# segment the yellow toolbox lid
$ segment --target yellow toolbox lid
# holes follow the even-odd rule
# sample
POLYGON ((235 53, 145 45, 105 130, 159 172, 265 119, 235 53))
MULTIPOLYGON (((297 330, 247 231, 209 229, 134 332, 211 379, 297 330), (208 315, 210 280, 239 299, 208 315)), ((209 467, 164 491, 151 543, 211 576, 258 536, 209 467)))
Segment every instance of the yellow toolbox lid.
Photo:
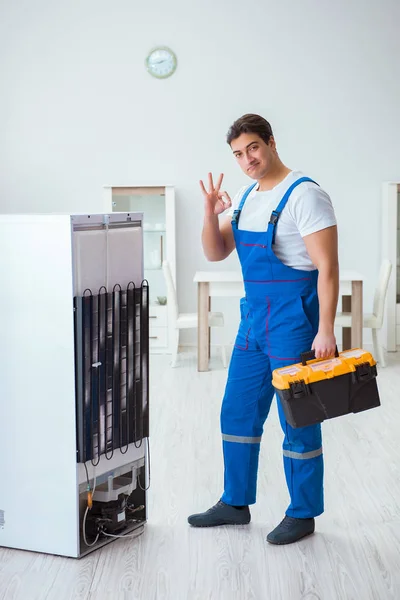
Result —
POLYGON ((331 379, 335 377, 348 374, 356 371, 357 366, 367 363, 371 366, 375 366, 376 362, 370 353, 358 348, 338 353, 338 357, 327 359, 315 359, 308 362, 305 366, 301 363, 291 365, 274 370, 272 381, 274 387, 279 390, 289 389, 291 384, 299 381, 303 381, 307 384, 312 384, 319 381, 331 379))

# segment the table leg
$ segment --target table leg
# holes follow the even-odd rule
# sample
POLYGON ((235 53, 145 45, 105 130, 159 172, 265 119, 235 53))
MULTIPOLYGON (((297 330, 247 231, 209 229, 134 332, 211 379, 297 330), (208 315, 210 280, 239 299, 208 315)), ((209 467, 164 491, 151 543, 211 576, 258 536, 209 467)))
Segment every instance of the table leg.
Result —
POLYGON ((362 348, 363 340, 363 281, 352 281, 352 299, 351 304, 352 308, 351 313, 352 311, 352 348, 362 348))
MULTIPOLYGON (((351 333, 351 328, 345 326, 342 330, 342 350, 344 351, 350 349, 352 344, 351 333)), ((351 296, 343 295, 342 298, 342 312, 350 313, 352 311, 351 296)))
MULTIPOLYGON (((208 357, 210 360, 211 352, 211 329, 209 326, 208 331, 208 357)), ((208 302, 208 311, 211 312, 211 298, 209 295, 208 302)))
POLYGON ((199 282, 198 285, 198 371, 201 372, 208 371, 209 362, 208 358, 209 336, 208 317, 209 295, 209 282, 199 282))

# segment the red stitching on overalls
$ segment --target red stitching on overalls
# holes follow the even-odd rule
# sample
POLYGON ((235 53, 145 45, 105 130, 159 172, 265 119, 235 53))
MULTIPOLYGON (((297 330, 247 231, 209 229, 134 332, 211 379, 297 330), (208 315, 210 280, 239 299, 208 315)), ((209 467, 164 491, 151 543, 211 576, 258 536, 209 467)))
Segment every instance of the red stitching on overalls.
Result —
POLYGON ((300 281, 308 281, 312 279, 310 278, 299 278, 301 279, 289 280, 244 280, 245 283, 255 283, 259 284, 270 283, 286 283, 300 281))
POLYGON ((269 297, 266 297, 267 305, 267 309, 266 328, 266 342, 268 350, 268 356, 269 354, 269 347, 270 347, 269 343, 269 339, 268 335, 269 327, 270 307, 270 301, 269 297))
POLYGON ((267 248, 267 245, 257 244, 249 244, 242 242, 239 243, 242 245, 248 247, 254 247, 267 248))
POLYGON ((249 344, 248 339, 250 334, 251 328, 249 328, 247 332, 245 340, 246 344, 246 347, 240 346, 236 344, 235 345, 236 348, 242 350, 248 350, 248 346, 249 344))
POLYGON ((278 360, 289 360, 298 361, 299 357, 278 357, 271 354, 270 353, 270 346, 268 332, 269 334, 269 321, 271 309, 270 298, 266 296, 267 306, 266 331, 266 341, 268 352, 268 357, 278 360))

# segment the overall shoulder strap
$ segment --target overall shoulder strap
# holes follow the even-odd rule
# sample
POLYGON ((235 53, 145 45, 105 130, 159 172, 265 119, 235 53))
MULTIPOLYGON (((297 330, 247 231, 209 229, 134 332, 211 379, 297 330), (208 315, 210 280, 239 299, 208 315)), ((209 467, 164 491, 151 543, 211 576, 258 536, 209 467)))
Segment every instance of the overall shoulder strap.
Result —
POLYGON ((250 193, 254 188, 257 184, 257 182, 255 182, 255 183, 248 187, 245 191, 241 199, 238 209, 234 210, 234 211, 231 222, 233 227, 237 228, 240 216, 240 214, 242 210, 246 200, 250 193))
POLYGON ((250 193, 254 188, 257 184, 259 182, 255 182, 255 183, 248 187, 245 191, 242 197, 241 201, 239 205, 239 210, 243 210, 242 209, 246 200, 250 193))
POLYGON ((288 189, 281 200, 277 208, 272 211, 270 219, 267 230, 269 234, 268 238, 271 238, 271 243, 274 244, 275 240, 276 226, 281 214, 287 203, 293 190, 299 185, 304 182, 309 182, 314 183, 318 185, 315 181, 308 177, 302 177, 295 181, 288 189))

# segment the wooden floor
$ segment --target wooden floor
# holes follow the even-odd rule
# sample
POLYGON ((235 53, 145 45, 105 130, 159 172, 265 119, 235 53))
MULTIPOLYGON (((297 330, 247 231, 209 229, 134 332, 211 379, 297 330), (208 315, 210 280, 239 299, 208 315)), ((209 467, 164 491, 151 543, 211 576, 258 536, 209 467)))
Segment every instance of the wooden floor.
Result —
POLYGON ((356 416, 344 417, 324 424, 326 511, 317 521, 317 534, 290 547, 272 547, 265 542, 266 534, 282 519, 288 500, 282 469, 281 435, 275 406, 266 425, 261 453, 257 504, 252 508, 252 524, 247 527, 197 530, 189 527, 186 520, 188 514, 206 509, 219 499, 222 489, 222 461, 219 428, 219 407, 226 377, 218 358, 213 359, 212 372, 197 373, 194 356, 185 355, 176 369, 170 369, 167 357, 152 357, 151 459, 152 463, 149 521, 142 536, 135 540, 119 540, 79 561, 0 548, 0 600, 126 600, 379 600, 400 600, 400 356, 380 371, 378 379, 383 407, 356 416))

